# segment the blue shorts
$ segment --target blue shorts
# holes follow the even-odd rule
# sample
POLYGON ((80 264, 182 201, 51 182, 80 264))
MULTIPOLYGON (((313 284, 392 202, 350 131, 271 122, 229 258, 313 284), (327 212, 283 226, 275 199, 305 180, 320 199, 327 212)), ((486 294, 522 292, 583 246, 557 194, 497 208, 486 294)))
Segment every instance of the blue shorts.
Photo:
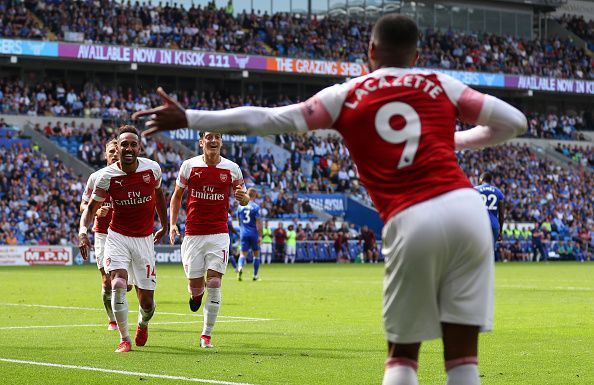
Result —
POLYGON ((246 252, 250 250, 254 251, 258 251, 260 250, 260 246, 258 240, 258 236, 245 236, 241 237, 241 250, 242 252, 246 252))

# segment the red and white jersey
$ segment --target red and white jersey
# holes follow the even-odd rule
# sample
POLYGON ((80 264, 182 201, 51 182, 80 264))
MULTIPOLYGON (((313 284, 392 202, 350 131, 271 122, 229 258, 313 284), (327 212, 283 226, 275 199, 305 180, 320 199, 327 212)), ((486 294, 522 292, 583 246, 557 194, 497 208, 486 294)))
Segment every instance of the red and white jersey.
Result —
POLYGON ((161 184, 161 169, 158 163, 149 159, 138 157, 138 166, 135 172, 128 174, 120 169, 119 161, 101 170, 93 191, 92 199, 102 202, 110 195, 113 206, 113 216, 109 228, 123 235, 133 237, 145 237, 152 234, 154 221, 156 201, 155 189, 160 188, 161 184))
MULTIPOLYGON (((92 231, 96 233, 107 234, 108 229, 112 218, 113 210, 111 200, 108 196, 105 200, 102 206, 109 208, 107 215, 103 217, 95 217, 94 225, 92 231)), ((95 184, 102 170, 98 170, 90 175, 87 181, 85 189, 82 196, 82 202, 89 202, 91 199, 95 184)))
POLYGON ((473 187, 459 166, 455 152, 454 132, 457 118, 469 123, 475 123, 481 112, 484 96, 449 76, 424 69, 383 68, 369 74, 323 90, 302 105, 303 117, 308 128, 330 127, 339 131, 344 139, 357 168, 362 182, 368 191, 382 219, 386 221, 395 214, 411 206, 456 189, 473 187))
POLYGON ((184 161, 182 165, 176 182, 179 187, 188 189, 186 208, 187 213, 185 235, 204 235, 224 233, 228 233, 227 221, 228 217, 230 191, 244 184, 242 173, 237 164, 221 156, 221 162, 215 166, 210 166, 206 164, 202 155, 184 161))

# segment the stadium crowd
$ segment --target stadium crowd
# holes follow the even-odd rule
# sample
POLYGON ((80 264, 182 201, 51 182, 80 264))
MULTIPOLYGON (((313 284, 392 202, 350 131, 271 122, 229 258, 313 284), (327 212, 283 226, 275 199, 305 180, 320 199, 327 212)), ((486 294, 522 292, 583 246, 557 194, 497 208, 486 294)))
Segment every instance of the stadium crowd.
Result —
POLYGON ((57 159, 49 159, 35 146, 14 145, 10 147, 0 147, 0 217, 0 244, 14 245, 18 244, 63 245, 76 243, 77 239, 78 208, 84 187, 82 177, 75 174, 57 159))
MULTIPOLYGON (((132 45, 179 49, 200 50, 350 61, 364 62, 372 24, 351 19, 329 17, 309 19, 296 14, 278 13, 271 15, 252 12, 234 16, 228 8, 215 9, 214 5, 185 8, 180 6, 121 3, 109 0, 90 2, 45 0, 4 7, 0 36, 28 38, 47 38, 51 35, 62 41, 69 32, 80 33, 83 41, 90 43, 132 45), (36 25, 33 14, 44 24, 36 25)), ((482 33, 467 34, 450 31, 441 32, 426 30, 421 37, 420 66, 449 69, 587 79, 594 79, 593 60, 582 49, 575 46, 572 41, 558 38, 528 40, 482 33)), ((588 28, 584 24, 572 21, 567 25, 588 28)))
MULTIPOLYGON (((65 81, 45 81, 35 84, 24 83, 21 79, 0 79, 0 112, 4 114, 24 114, 32 116, 76 117, 95 118, 117 121, 123 121, 130 118, 131 114, 137 111, 157 106, 161 103, 158 94, 153 90, 134 90, 130 88, 102 86, 89 81, 79 88, 70 85, 65 81)), ((218 92, 176 91, 170 92, 186 108, 210 110, 218 110, 246 105, 267 106, 281 106, 296 102, 285 95, 280 95, 274 100, 260 99, 253 95, 248 95, 244 98, 218 92)), ((529 128, 525 136, 535 138, 585 140, 578 130, 588 129, 582 112, 575 114, 561 114, 528 112, 529 128)), ((291 151, 295 151, 296 162, 321 154, 309 154, 307 150, 316 148, 311 138, 306 142, 296 136, 280 137, 277 142, 291 151)), ((94 134, 98 127, 82 127, 78 129, 61 120, 56 126, 44 128, 49 136, 51 129, 55 135, 83 135, 87 130, 94 134)), ((331 145, 318 146, 318 152, 338 146, 340 151, 335 155, 341 157, 347 149, 335 139, 331 145)), ((318 191, 325 191, 325 187, 319 184, 318 191)), ((458 128, 465 129, 466 125, 458 128)), ((293 170, 298 169, 293 165, 293 170)))
POLYGON ((594 176, 590 173, 584 173, 574 167, 563 168, 550 161, 540 158, 526 145, 514 145, 510 144, 474 152, 458 153, 459 163, 474 185, 478 184, 478 177, 482 171, 489 171, 494 175, 493 184, 501 189, 505 195, 506 221, 531 223, 534 228, 542 230, 543 234, 539 236, 540 240, 528 242, 528 237, 515 232, 512 237, 498 245, 503 256, 508 248, 517 241, 523 248, 523 253, 536 253, 542 244, 542 259, 546 259, 549 251, 553 251, 559 242, 579 241, 585 256, 591 259, 593 246, 591 239, 594 235, 594 206, 591 197, 594 192, 594 176), (590 240, 584 243, 585 234, 588 234, 590 240))
MULTIPOLYGON (((592 257, 594 226, 594 206, 590 198, 594 192, 594 181, 591 173, 584 173, 573 167, 565 169, 539 157, 527 145, 506 145, 477 152, 462 152, 458 154, 460 164, 474 184, 478 184, 478 174, 489 170, 494 176, 493 184, 501 188, 506 196, 506 221, 512 222, 531 223, 534 230, 529 234, 524 230, 504 232, 504 240, 498 245, 498 255, 504 260, 529 260, 538 253, 538 259, 546 259, 551 253, 567 257, 588 259, 592 257), (543 235, 533 236, 541 230, 543 235)), ((297 198, 297 191, 307 191, 307 183, 294 185, 302 178, 310 183, 321 177, 328 191, 338 191, 340 184, 357 185, 356 172, 340 139, 331 135, 325 138, 285 135, 277 138, 280 144, 291 150, 292 155, 285 165, 277 164, 271 153, 249 152, 250 146, 235 143, 227 145, 224 155, 238 162, 245 171, 247 183, 261 187, 261 194, 257 201, 262 207, 262 217, 294 221, 299 240, 324 240, 341 243, 356 239, 355 230, 346 223, 338 229, 333 221, 313 228, 313 210, 310 204, 297 198), (309 152, 311 165, 305 166, 297 160, 307 158, 309 152), (311 177, 306 179, 304 169, 311 168, 311 177)), ((0 217, 3 223, 0 233, 0 244, 32 243, 45 244, 65 244, 76 241, 76 228, 80 195, 84 187, 82 178, 69 170, 57 159, 49 159, 34 146, 29 148, 16 145, 9 148, 0 147, 0 217)), ((162 164, 165 191, 170 195, 183 155, 155 139, 144 142, 144 154, 162 164)), ((80 152, 80 158, 95 159, 99 168, 104 163, 102 146, 114 131, 103 125, 90 135, 95 141, 88 153, 80 152)), ((575 151, 574 147, 560 146, 559 151, 575 151)), ((186 214, 182 211, 179 222, 183 222, 186 214)), ((73 127, 73 132, 80 131, 82 127, 73 127)), ((234 202, 231 212, 237 207, 234 202)))
POLYGON ((572 146, 564 144, 558 143, 556 147, 556 151, 571 159, 578 164, 584 167, 589 167, 594 169, 594 147, 590 146, 578 146, 576 145, 572 146))

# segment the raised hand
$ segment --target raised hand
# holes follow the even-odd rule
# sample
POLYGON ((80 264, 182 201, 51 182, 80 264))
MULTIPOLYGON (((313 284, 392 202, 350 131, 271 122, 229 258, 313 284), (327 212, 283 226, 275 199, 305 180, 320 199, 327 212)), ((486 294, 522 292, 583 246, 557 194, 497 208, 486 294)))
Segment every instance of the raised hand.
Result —
POLYGON ((150 109, 136 112, 132 115, 132 119, 137 119, 142 117, 149 116, 149 120, 145 124, 146 130, 141 134, 145 136, 150 136, 158 132, 188 127, 185 110, 178 102, 173 99, 160 87, 158 87, 157 92, 161 98, 163 105, 150 109))

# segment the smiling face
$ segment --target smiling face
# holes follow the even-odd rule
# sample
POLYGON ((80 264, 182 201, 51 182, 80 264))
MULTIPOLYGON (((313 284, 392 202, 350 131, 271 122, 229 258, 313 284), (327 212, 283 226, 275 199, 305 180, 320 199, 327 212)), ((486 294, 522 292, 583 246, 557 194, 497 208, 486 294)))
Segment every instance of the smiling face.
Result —
POLYGON ((201 138, 199 142, 202 149, 203 153, 209 157, 220 155, 221 150, 222 146, 222 138, 220 133, 205 132, 201 138))
POLYGON ((136 164, 137 158, 140 152, 140 143, 139 138, 136 134, 132 133, 123 133, 118 137, 119 155, 120 161, 122 165, 132 165, 136 164))

